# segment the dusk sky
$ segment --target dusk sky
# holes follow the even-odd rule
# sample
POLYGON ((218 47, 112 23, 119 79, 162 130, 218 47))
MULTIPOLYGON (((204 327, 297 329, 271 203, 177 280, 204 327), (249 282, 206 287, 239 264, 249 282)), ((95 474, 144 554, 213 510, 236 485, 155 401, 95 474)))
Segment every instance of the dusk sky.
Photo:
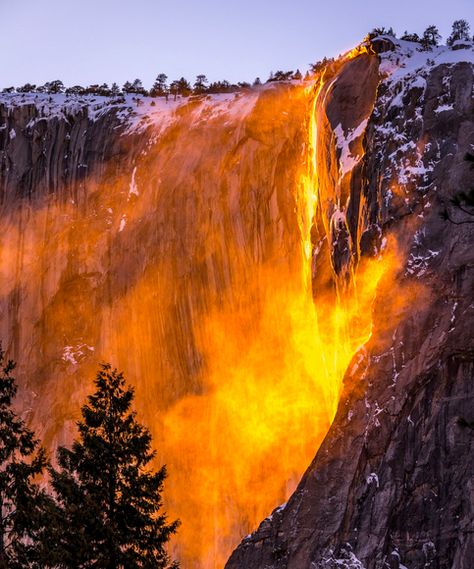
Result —
POLYGON ((465 18, 474 26, 474 0, 453 0, 440 2, 431 0, 394 0, 390 2, 342 0, 180 0, 135 0, 131 2, 114 0, 0 0, 0 50, 3 55, 0 76, 0 86, 18 86, 28 82, 39 84, 58 78, 67 85, 112 82, 122 84, 139 76, 147 88, 159 72, 164 72, 172 79, 184 76, 193 81, 196 74, 205 73, 210 80, 251 81, 258 75, 265 81, 270 71, 300 68, 304 72, 310 63, 327 56, 335 56, 359 42, 373 26, 392 26, 399 34, 406 29, 420 33, 429 24, 437 24, 445 39, 454 19, 465 18))

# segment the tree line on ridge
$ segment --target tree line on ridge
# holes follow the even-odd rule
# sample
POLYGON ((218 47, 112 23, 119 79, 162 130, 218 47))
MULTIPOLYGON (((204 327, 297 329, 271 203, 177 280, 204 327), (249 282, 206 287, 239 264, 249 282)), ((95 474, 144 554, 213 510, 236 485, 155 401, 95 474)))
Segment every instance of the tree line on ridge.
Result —
MULTIPOLYGON (((262 85, 262 80, 258 77, 252 83, 244 82, 232 83, 226 80, 222 80, 210 82, 204 74, 197 75, 193 84, 184 77, 168 82, 168 76, 164 73, 159 73, 150 89, 144 87, 142 80, 138 78, 132 81, 126 81, 121 88, 115 81, 110 87, 107 83, 90 85, 86 87, 79 85, 70 86, 66 88, 62 81, 58 79, 51 81, 39 86, 29 83, 16 88, 12 86, 3 89, 2 93, 36 93, 76 95, 91 95, 111 97, 120 99, 129 94, 138 96, 163 97, 167 99, 171 96, 175 99, 179 96, 201 95, 223 93, 230 93, 258 87, 262 85)), ((271 72, 266 82, 298 81, 307 80, 334 58, 325 58, 309 65, 309 70, 303 75, 299 70, 281 71, 271 72)), ((430 24, 421 35, 405 31, 399 39, 420 43, 420 50, 429 51, 438 46, 442 38, 437 26, 430 24)), ((446 42, 449 47, 455 48, 457 43, 474 41, 469 24, 465 19, 454 21, 452 31, 446 42)), ((367 34, 365 40, 371 40, 378 36, 387 35, 397 37, 393 28, 377 27, 367 34)))

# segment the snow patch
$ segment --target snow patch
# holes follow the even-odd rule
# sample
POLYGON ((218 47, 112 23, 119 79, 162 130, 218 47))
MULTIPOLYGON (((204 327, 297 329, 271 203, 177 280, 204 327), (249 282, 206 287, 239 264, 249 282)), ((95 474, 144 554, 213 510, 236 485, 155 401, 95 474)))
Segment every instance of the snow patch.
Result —
POLYGON ((40 121, 59 118, 68 122, 71 116, 85 115, 89 121, 94 122, 108 114, 115 114, 120 123, 119 127, 122 135, 140 133, 152 126, 156 137, 160 135, 179 118, 179 110, 187 106, 195 115, 194 119, 205 121, 226 114, 230 119, 244 117, 252 110, 262 91, 275 88, 272 84, 256 89, 252 89, 244 92, 224 93, 203 96, 167 98, 161 97, 154 98, 131 94, 127 94, 119 98, 93 95, 31 93, 0 93, 0 104, 5 105, 8 113, 16 107, 35 105, 38 114, 30 120, 25 129, 33 130, 40 121))
POLYGON ((346 546, 341 548, 340 552, 335 557, 334 551, 330 549, 319 563, 315 563, 313 562, 310 569, 324 569, 329 567, 333 569, 366 569, 362 563, 353 552, 350 545, 346 543, 346 546))
POLYGON ((62 360, 72 365, 76 366, 83 359, 88 355, 88 352, 94 352, 95 348, 84 343, 74 346, 68 345, 63 348, 62 360))
POLYGON ((371 473, 367 476, 366 481, 367 485, 371 486, 369 485, 375 484, 377 489, 378 487, 379 489, 379 479, 377 474, 375 473, 371 473))
POLYGON ((436 108, 434 112, 438 114, 443 112, 453 110, 454 108, 455 107, 451 104, 443 104, 436 108))
POLYGON ((361 137, 365 131, 368 123, 368 119, 364 119, 355 129, 350 129, 346 134, 344 131, 340 123, 334 130, 334 134, 336 138, 336 146, 341 152, 339 163, 341 179, 348 173, 351 172, 360 160, 362 156, 353 156, 350 150, 351 143, 361 137))
POLYGON ((123 214, 121 218, 118 231, 121 232, 123 231, 126 225, 126 214, 123 214))
POLYGON ((128 199, 130 199, 132 195, 139 196, 138 187, 136 181, 136 172, 137 168, 136 166, 133 168, 131 180, 129 188, 128 199))

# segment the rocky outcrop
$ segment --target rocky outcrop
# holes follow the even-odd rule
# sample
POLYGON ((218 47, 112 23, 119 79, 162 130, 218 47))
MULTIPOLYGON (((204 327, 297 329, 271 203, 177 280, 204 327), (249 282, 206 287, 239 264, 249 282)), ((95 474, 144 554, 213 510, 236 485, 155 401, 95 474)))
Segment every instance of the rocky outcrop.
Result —
MULTIPOLYGON (((463 156, 474 148, 473 54, 470 46, 460 58, 440 49, 426 56, 400 41, 395 51, 380 55, 381 80, 365 134, 360 189, 362 216, 366 229, 359 238, 361 255, 378 254, 390 235, 397 240, 400 266, 395 280, 381 283, 374 306, 374 326, 370 340, 359 350, 345 376, 344 389, 332 427, 294 495, 237 548, 226 565, 226 569, 317 569, 343 567, 347 569, 465 569, 474 566, 474 493, 473 432, 474 362, 474 286, 473 217, 460 211, 451 211, 459 226, 439 216, 454 194, 474 186, 474 173, 463 156)), ((349 217, 348 234, 357 231, 349 217)))
POLYGON ((121 159, 126 158, 130 147, 130 142, 119 135, 123 133, 124 125, 117 115, 115 108, 107 109, 94 121, 90 115, 89 104, 73 105, 62 108, 57 102, 44 96, 38 101, 33 98, 23 101, 18 95, 10 105, 8 99, 13 97, 4 96, 5 100, 0 102, 0 173, 1 203, 3 208, 14 206, 23 198, 38 200, 52 194, 63 200, 78 198, 77 192, 81 184, 85 184, 92 172, 99 175, 114 158, 117 166, 121 159))

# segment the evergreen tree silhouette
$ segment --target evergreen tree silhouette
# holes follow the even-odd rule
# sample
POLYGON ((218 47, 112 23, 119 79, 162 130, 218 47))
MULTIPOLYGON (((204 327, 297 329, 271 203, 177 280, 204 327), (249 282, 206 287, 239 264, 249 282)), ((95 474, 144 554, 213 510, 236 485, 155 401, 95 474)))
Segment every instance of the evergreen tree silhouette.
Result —
POLYGON ((40 545, 45 521, 43 514, 49 502, 48 498, 35 482, 35 478, 42 473, 47 465, 44 449, 38 447, 38 442, 34 434, 12 408, 12 403, 18 391, 12 374, 16 364, 10 360, 5 361, 5 355, 0 346, 0 569, 12 569, 38 566, 40 545))
POLYGON ((171 563, 165 547, 172 534, 176 532, 179 521, 169 523, 162 509, 161 491, 167 474, 164 466, 155 472, 150 467, 155 454, 151 448, 151 433, 136 420, 136 413, 130 409, 135 392, 126 384, 123 375, 108 364, 103 364, 95 379, 96 392, 89 396, 81 411, 82 417, 78 424, 79 435, 71 449, 61 447, 58 451, 59 470, 51 469, 52 486, 57 500, 57 516, 62 522, 55 532, 54 547, 55 564, 65 568, 96 568, 121 569, 178 567, 176 563, 171 563))

